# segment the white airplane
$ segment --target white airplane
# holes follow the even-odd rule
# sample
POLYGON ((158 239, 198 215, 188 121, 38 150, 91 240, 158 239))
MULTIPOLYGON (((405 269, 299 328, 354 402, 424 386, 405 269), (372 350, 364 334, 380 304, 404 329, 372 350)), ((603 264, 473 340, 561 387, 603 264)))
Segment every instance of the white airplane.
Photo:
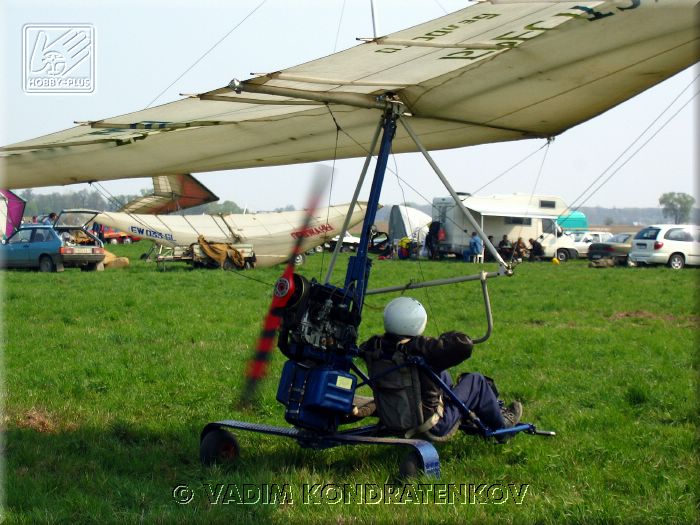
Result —
MULTIPOLYGON (((307 227, 300 229, 305 220, 306 211, 296 211, 261 213, 209 215, 156 215, 119 212, 102 212, 94 218, 96 222, 167 247, 195 245, 201 235, 209 243, 223 243, 251 245, 256 258, 256 267, 265 267, 285 262, 296 239, 303 238, 301 247, 304 252, 320 245, 339 234, 349 208, 348 203, 316 210, 307 227)), ((367 203, 356 203, 350 221, 349 228, 363 221, 367 203)))

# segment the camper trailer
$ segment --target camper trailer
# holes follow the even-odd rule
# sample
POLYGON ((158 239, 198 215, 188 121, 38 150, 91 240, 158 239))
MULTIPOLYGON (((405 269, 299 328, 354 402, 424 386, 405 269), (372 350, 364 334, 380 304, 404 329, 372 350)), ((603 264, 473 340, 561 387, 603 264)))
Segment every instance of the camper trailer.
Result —
MULTIPOLYGON (((557 257, 562 262, 579 256, 571 237, 564 235, 557 221, 559 216, 567 210, 567 204, 558 196, 521 194, 516 193, 506 195, 474 196, 467 194, 460 194, 463 203, 469 210, 486 235, 492 235, 496 244, 505 234, 513 243, 521 236, 526 244, 530 238, 539 240, 543 247, 545 258, 557 257)), ((439 244, 441 254, 453 254, 460 256, 468 247, 471 233, 474 229, 464 214, 451 197, 441 197, 433 199, 433 220, 440 222, 445 233, 444 238, 439 244)))

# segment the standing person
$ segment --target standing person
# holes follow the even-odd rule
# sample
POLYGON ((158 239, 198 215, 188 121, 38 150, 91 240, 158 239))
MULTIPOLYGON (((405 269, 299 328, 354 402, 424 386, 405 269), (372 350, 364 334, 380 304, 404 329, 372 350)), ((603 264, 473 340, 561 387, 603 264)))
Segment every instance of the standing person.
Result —
POLYGON ((42 223, 45 224, 49 225, 53 225, 57 217, 57 215, 55 212, 51 212, 48 216, 43 219, 42 223))
POLYGON ((405 361, 408 356, 420 356, 425 362, 456 395, 459 400, 491 429, 510 428, 519 422, 522 412, 522 405, 516 401, 505 407, 498 399, 495 385, 484 376, 477 373, 461 374, 454 385, 447 369, 468 359, 472 355, 473 343, 467 335, 457 332, 447 332, 436 338, 421 336, 427 323, 427 314, 421 302, 409 297, 399 297, 388 304, 383 313, 385 334, 381 336, 374 336, 360 346, 360 356, 367 362, 370 378, 388 370, 393 369, 372 383, 380 421, 389 429, 404 432, 406 437, 417 434, 428 433, 437 439, 450 437, 459 427, 462 422, 462 414, 456 404, 443 394, 442 388, 417 366, 417 375, 420 385, 412 384, 416 374, 406 374, 406 369, 412 365, 396 369, 397 364, 405 361), (398 385, 404 385, 406 397, 402 399, 398 385), (409 397, 417 393, 419 386, 420 400, 409 397))
POLYGON ((470 261, 475 262, 477 261, 477 256, 481 255, 483 250, 483 243, 482 239, 478 236, 477 232, 472 232, 470 240, 470 261))
MULTIPOLYGON (((442 230, 440 221, 434 221, 430 223, 428 233, 425 240, 426 248, 430 259, 435 260, 439 259, 439 248, 440 234, 442 230)), ((444 237, 444 230, 443 235, 444 237)))

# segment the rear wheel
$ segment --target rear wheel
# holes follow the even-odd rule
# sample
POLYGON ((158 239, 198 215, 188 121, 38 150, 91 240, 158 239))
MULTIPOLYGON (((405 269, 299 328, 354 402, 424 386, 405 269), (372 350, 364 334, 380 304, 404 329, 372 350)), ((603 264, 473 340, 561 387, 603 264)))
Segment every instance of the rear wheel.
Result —
POLYGON ((220 464, 231 463, 240 457, 240 447, 234 435, 226 430, 220 428, 216 428, 207 433, 200 445, 200 459, 203 465, 210 466, 216 463, 220 464))
POLYGON ((556 255, 557 259, 561 262, 566 262, 569 258, 570 256, 568 250, 563 249, 559 249, 558 251, 557 249, 556 255))
POLYGON ((682 269, 685 265, 685 260, 683 254, 677 253, 673 253, 670 257, 668 261, 668 266, 674 269, 682 269))
POLYGON ((51 257, 47 255, 42 255, 39 261, 39 268, 41 272, 55 272, 56 268, 51 257))
POLYGON ((297 254, 294 258, 293 262, 294 266, 300 266, 304 264, 306 259, 305 255, 303 254, 297 254))

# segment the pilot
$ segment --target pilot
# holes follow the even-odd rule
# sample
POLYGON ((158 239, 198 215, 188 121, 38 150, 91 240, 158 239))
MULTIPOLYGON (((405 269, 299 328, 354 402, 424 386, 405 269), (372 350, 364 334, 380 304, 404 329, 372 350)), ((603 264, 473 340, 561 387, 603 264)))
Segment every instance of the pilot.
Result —
MULTIPOLYGON (((406 296, 391 301, 384 310, 384 336, 374 336, 360 346, 361 355, 367 363, 371 378, 383 370, 394 368, 408 355, 421 356, 425 362, 472 412, 491 429, 509 428, 518 423, 522 414, 522 404, 516 401, 506 407, 500 401, 493 381, 478 373, 462 373, 454 385, 447 369, 462 362, 472 355, 473 344, 468 336, 459 332, 447 332, 436 338, 422 336, 427 323, 427 314, 421 302, 406 296)), ((433 437, 446 439, 457 431, 462 422, 462 415, 455 403, 442 393, 442 388, 416 366, 420 385, 420 404, 423 414, 413 421, 421 421, 419 428, 407 429, 406 406, 412 404, 396 394, 401 390, 396 388, 407 376, 405 370, 413 365, 384 374, 373 386, 379 418, 388 428, 406 430, 405 437, 428 432, 433 437)), ((499 441, 506 441, 505 435, 499 441)), ((406 390, 416 389, 409 386, 406 390)))

